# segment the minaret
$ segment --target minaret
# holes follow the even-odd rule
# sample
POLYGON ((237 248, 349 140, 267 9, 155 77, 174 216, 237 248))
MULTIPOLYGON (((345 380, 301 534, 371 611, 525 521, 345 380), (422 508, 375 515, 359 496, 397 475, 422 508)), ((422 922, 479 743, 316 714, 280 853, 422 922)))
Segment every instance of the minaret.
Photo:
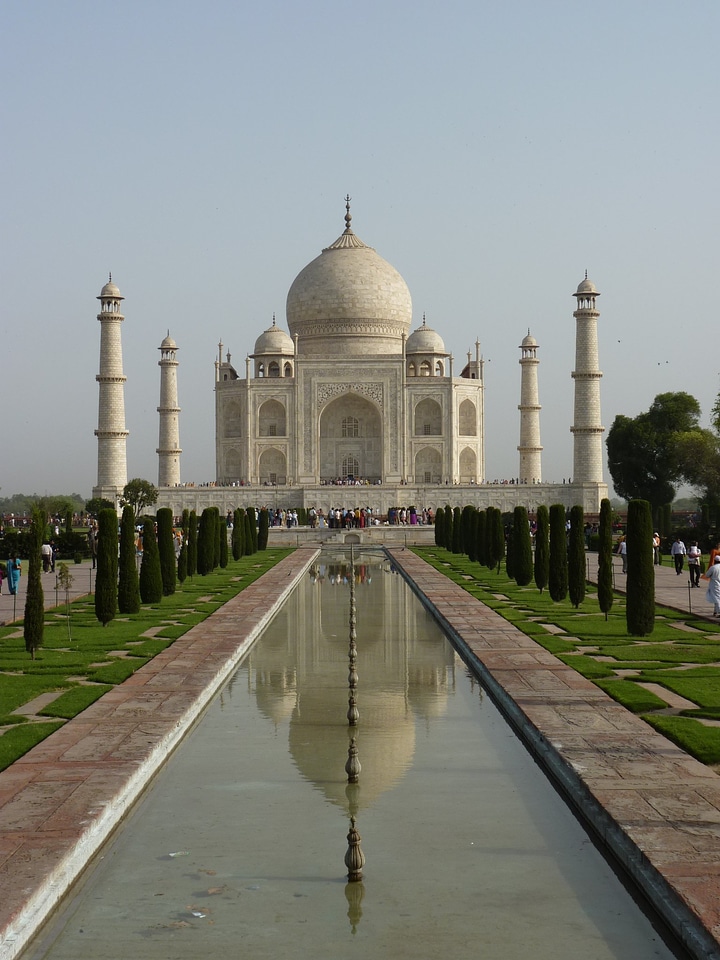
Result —
POLYGON ((101 325, 100 371, 96 378, 99 385, 99 404, 98 427, 95 433, 98 439, 98 470, 97 485, 93 489, 93 497, 102 497, 117 505, 127 481, 126 443, 128 432, 125 428, 124 389, 126 378, 123 374, 121 336, 121 327, 124 317, 120 312, 120 302, 124 299, 110 276, 98 298, 101 302, 101 311, 97 318, 101 325))
POLYGON ((519 475, 520 483, 538 483, 542 481, 540 433, 540 409, 538 387, 538 369, 539 361, 537 357, 538 344, 529 332, 520 345, 521 355, 521 401, 518 407, 520 412, 519 475))
POLYGON ((603 462, 602 439, 604 428, 601 423, 600 384, 602 374, 599 368, 598 354, 596 297, 600 295, 592 282, 587 279, 587 272, 574 295, 577 299, 577 308, 573 314, 576 319, 576 362, 572 377, 575 381, 574 424, 571 428, 574 438, 574 453, 573 482, 603 482, 603 462))
POLYGON ((178 361, 176 360, 177 344, 168 334, 159 347, 161 358, 158 364, 161 369, 160 396, 160 404, 157 409, 159 414, 159 445, 156 451, 159 457, 158 487, 176 486, 180 484, 180 455, 182 451, 179 446, 179 417, 180 409, 178 405, 177 374, 178 361))

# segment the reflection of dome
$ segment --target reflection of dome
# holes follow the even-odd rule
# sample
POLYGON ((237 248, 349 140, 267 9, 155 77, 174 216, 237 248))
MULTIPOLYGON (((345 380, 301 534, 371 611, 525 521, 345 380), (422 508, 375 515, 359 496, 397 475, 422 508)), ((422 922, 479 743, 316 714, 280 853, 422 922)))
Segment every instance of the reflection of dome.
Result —
POLYGON ((299 273, 289 291, 287 299, 287 321, 291 336, 299 335, 299 352, 308 355, 375 355, 402 352, 402 334, 407 335, 412 317, 412 306, 409 290, 400 274, 372 248, 363 243, 350 229, 348 211, 345 232, 299 273))
POLYGON ((255 343, 254 354, 277 354, 294 355, 294 345, 292 340, 288 334, 276 325, 274 317, 272 326, 263 332, 255 343))
POLYGON ((423 324, 410 334, 407 340, 406 349, 407 354, 425 353, 430 354, 443 354, 446 352, 444 342, 438 333, 426 325, 425 319, 423 319, 423 324))

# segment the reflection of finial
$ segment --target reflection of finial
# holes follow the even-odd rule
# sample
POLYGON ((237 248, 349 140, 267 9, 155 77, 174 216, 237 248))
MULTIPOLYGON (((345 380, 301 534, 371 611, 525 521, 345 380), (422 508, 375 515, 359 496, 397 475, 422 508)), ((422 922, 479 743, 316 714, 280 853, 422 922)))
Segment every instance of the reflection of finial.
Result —
POLYGON ((350 743, 348 751, 348 758, 345 767, 345 771, 348 777, 348 783, 352 784, 358 782, 361 771, 361 766, 358 755, 358 750, 355 737, 352 737, 350 743))
POLYGON ((359 711, 357 707, 357 701, 351 689, 348 701, 349 705, 347 715, 348 725, 353 726, 357 725, 359 718, 359 711))
POLYGON ((347 916, 350 922, 351 928, 351 933, 355 935, 362 916, 362 902, 364 895, 364 885, 361 882, 357 883, 348 883, 345 888, 345 895, 348 905, 347 916))
POLYGON ((350 213, 350 202, 351 198, 348 193, 345 198, 346 202, 346 211, 345 220, 346 226, 345 233, 351 233, 351 225, 352 216, 350 213))

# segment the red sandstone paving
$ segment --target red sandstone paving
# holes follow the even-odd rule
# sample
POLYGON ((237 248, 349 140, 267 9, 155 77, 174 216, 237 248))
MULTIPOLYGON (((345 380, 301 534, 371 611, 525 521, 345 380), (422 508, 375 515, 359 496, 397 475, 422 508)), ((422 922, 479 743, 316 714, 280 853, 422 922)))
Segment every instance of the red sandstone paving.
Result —
MULTIPOLYGON (((436 571, 413 553, 391 551, 393 558, 420 589, 525 716, 530 726, 551 746, 559 758, 657 870, 720 945, 720 777, 648 727, 585 678, 565 665, 450 580, 439 581, 436 571)), ((687 610, 687 590, 660 571, 658 577, 658 600, 687 610)), ((696 601, 695 614, 706 614, 708 609, 696 601)))
POLYGON ((182 717, 189 716, 210 683, 231 661, 239 648, 317 551, 305 548, 296 551, 202 623, 190 631, 83 712, 47 738, 0 775, 0 945, 31 895, 39 893, 48 875, 76 848, 85 832, 119 796, 164 737, 175 732, 182 717))

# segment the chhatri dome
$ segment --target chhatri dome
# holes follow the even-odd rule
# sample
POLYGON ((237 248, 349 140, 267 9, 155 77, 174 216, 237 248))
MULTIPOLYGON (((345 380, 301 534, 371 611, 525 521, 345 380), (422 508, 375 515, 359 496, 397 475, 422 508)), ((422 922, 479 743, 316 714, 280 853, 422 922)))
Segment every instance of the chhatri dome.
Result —
POLYGON ((273 316, 273 324, 261 334, 256 341, 253 355, 266 354, 294 355, 294 349, 293 341, 287 333, 276 325, 275 317, 273 316))
POLYGON ((411 333, 407 340, 406 349, 406 354, 415 354, 419 353, 428 354, 446 354, 444 342, 439 334, 426 324, 425 316, 423 318, 423 324, 411 333))
POLYGON ((412 305, 409 289, 399 272, 356 236, 351 229, 350 198, 346 197, 346 228, 342 235, 299 273, 290 288, 287 299, 287 322, 291 337, 298 336, 298 354, 306 356, 337 356, 402 354, 402 338, 408 334, 412 317, 412 305))

